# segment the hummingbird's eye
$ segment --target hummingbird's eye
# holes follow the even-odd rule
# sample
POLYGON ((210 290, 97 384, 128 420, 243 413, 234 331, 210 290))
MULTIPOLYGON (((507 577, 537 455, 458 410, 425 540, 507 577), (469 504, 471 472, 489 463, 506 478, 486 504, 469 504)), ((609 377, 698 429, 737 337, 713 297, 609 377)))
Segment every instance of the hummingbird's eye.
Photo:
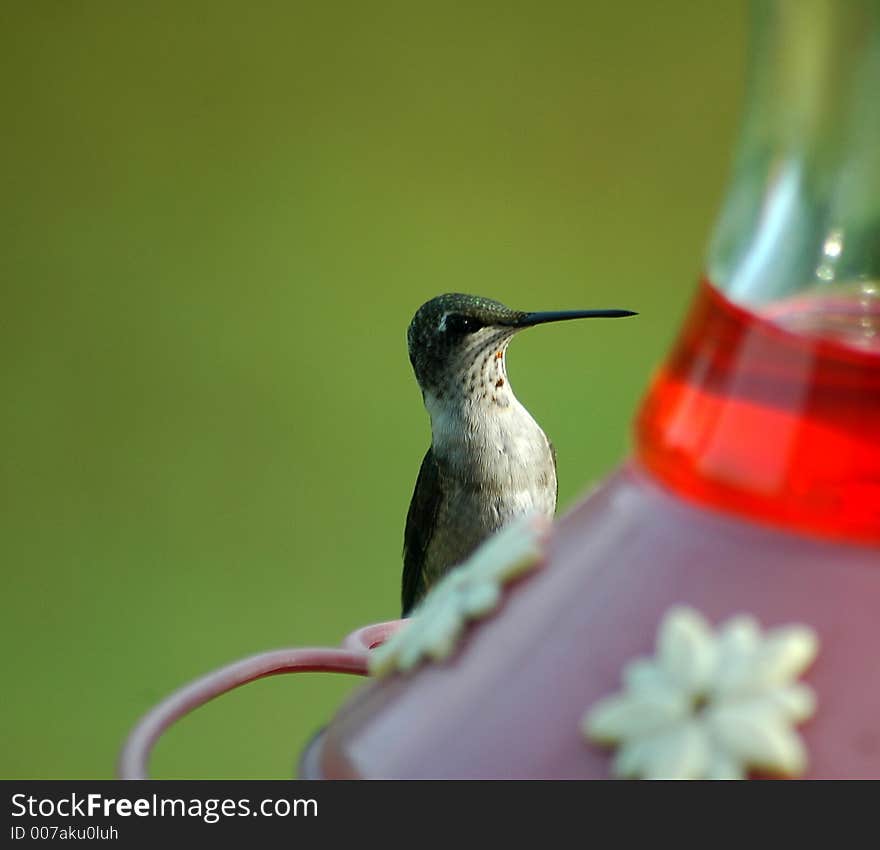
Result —
POLYGON ((443 329, 448 334, 457 336, 461 336, 475 332, 482 326, 478 320, 472 317, 460 314, 451 313, 446 315, 443 329))

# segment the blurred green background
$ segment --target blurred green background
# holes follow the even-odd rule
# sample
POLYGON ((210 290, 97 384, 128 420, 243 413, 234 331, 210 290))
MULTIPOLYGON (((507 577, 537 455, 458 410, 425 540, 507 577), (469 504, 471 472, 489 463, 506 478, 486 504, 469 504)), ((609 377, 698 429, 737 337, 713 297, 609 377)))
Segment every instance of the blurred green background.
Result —
MULTIPOLYGON (((450 289, 489 295, 521 309, 624 307, 641 311, 638 320, 538 328, 514 341, 508 363, 515 390, 557 444, 562 511, 626 454, 631 416, 653 368, 672 340, 694 285, 726 176, 741 99, 745 10, 741 2, 445 2, 78 3, 38 2, 7 7, 2 14, 2 253, 2 417, 0 432, 3 681, 0 776, 108 778, 124 737, 138 717, 172 689, 229 660, 276 646, 334 644, 354 626, 397 616, 402 524, 430 429, 405 351, 406 324, 423 300, 450 289)), ((180 723, 159 744, 151 767, 161 777, 288 777, 309 735, 333 713, 358 680, 316 675, 267 679, 217 700, 180 723)))

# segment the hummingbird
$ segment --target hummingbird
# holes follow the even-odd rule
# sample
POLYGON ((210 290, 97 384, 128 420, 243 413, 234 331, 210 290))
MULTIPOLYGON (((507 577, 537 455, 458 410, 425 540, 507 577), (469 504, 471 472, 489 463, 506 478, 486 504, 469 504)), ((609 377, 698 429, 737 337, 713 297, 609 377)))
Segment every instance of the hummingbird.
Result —
POLYGON ((558 495, 555 450, 545 433, 513 393, 506 370, 506 349, 516 332, 539 324, 583 318, 616 318, 637 315, 633 311, 612 309, 521 313, 489 298, 452 292, 429 300, 418 309, 409 326, 407 336, 409 356, 431 422, 432 444, 423 458, 406 519, 401 599, 403 616, 407 616, 435 581, 468 557, 483 540, 519 516, 534 510, 552 518, 558 495))

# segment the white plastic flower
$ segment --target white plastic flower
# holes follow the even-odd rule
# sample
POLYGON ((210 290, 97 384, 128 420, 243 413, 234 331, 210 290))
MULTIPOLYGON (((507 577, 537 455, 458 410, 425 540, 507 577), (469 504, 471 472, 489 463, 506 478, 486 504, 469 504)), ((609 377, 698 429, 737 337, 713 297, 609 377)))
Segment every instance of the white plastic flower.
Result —
POLYGON ((696 610, 677 606, 667 612, 658 631, 655 657, 632 660, 622 671, 623 691, 599 701, 582 717, 583 734, 596 742, 619 746, 611 768, 615 777, 743 779, 751 768, 782 776, 797 776, 805 770, 807 759, 805 746, 793 726, 813 715, 817 703, 812 689, 796 680, 818 653, 818 639, 814 630, 802 625, 785 626, 762 633, 754 618, 738 615, 714 630, 696 610))
POLYGON ((408 623, 383 644, 370 652, 369 669, 372 675, 381 676, 394 671, 408 672, 426 657, 441 661, 450 655, 467 621, 484 617, 500 603, 502 585, 539 564, 543 558, 543 545, 550 526, 548 518, 535 514, 531 514, 514 521, 482 544, 471 557, 440 580, 415 610, 408 623))

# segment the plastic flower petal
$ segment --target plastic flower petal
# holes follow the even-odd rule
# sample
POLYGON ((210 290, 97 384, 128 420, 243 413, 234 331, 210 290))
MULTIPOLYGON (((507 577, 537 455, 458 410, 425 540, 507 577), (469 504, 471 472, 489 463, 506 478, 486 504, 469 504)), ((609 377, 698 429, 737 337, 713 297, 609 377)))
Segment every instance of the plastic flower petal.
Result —
POLYGON ((542 515, 530 514, 515 521, 488 539, 469 559, 442 578, 414 611, 409 622, 385 643, 370 652, 369 667, 371 675, 382 676, 397 671, 406 672, 413 669, 426 658, 441 660, 451 655, 467 622, 487 615, 500 604, 502 585, 542 563, 545 540, 549 532, 550 521, 542 515))
POLYGON ((682 607, 671 611, 669 616, 665 617, 659 629, 657 643, 657 656, 665 672, 684 690, 689 693, 698 691, 702 689, 715 664, 716 646, 710 626, 700 614, 692 609, 682 607))

